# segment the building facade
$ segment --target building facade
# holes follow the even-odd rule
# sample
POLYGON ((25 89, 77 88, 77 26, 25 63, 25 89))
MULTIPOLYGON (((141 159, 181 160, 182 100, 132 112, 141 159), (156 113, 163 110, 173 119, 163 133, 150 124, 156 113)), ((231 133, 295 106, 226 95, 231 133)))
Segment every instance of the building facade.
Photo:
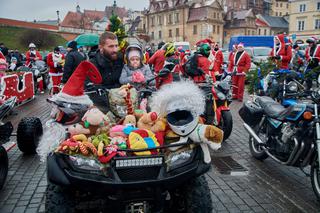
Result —
POLYGON ((296 39, 306 40, 307 38, 311 36, 315 36, 319 37, 320 35, 320 0, 291 0, 290 4, 289 27, 289 33, 295 35, 296 39))
POLYGON ((184 0, 150 0, 150 4, 148 12, 145 14, 146 20, 146 30, 151 40, 150 42, 156 44, 161 41, 189 41, 193 47, 197 41, 206 38, 210 38, 217 42, 223 43, 223 27, 224 23, 223 18, 223 9, 218 1, 210 0, 209 1, 203 0, 196 0, 192 1, 184 0))
POLYGON ((271 16, 278 16, 280 17, 289 15, 290 11, 290 5, 289 0, 272 0, 271 9, 271 16))

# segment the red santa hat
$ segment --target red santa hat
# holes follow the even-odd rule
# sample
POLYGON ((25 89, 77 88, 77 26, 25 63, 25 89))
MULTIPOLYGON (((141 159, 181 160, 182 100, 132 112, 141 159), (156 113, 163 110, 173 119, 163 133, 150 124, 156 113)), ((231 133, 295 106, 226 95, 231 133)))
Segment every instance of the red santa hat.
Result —
POLYGON ((86 78, 89 77, 89 78, 92 82, 96 84, 100 84, 102 82, 102 78, 100 73, 96 67, 90 62, 86 61, 82 61, 78 66, 62 89, 62 91, 56 95, 51 98, 50 101, 54 102, 59 101, 71 103, 81 104, 88 105, 93 105, 93 103, 90 98, 86 95, 84 93, 84 86, 86 78))
POLYGON ((237 48, 241 47, 239 48, 243 47, 242 48, 244 47, 244 43, 240 42, 237 46, 237 48))
POLYGON ((201 44, 206 43, 210 44, 215 43, 210 39, 209 38, 201 40, 196 43, 196 46, 199 46, 201 44))

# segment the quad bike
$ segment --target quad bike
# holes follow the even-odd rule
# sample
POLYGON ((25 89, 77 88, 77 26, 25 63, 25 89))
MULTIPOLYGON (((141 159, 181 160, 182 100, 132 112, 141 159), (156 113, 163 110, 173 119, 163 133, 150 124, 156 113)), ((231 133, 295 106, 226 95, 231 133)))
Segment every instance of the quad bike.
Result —
POLYGON ((13 133, 14 129, 12 123, 8 121, 4 123, 3 120, 12 110, 16 102, 16 97, 11 97, 2 103, 0 107, 0 190, 4 185, 8 171, 8 157, 7 152, 11 149, 17 144, 19 149, 26 154, 32 154, 36 153, 36 149, 41 135, 42 135, 43 131, 41 122, 39 118, 32 117, 24 118, 20 121, 18 125, 17 132, 13 133), (17 143, 10 142, 10 136, 17 136, 17 143))
MULTIPOLYGON (((68 155, 63 153, 52 151, 47 157, 47 170, 48 184, 46 198, 46 212, 56 213, 88 211, 97 212, 124 212, 128 213, 141 212, 188 212, 192 213, 199 212, 212 212, 212 204, 209 187, 204 175, 210 168, 212 164, 204 162, 204 153, 199 145, 189 139, 184 142, 165 144, 158 147, 135 150, 133 152, 142 152, 155 150, 159 150, 157 154, 146 156, 140 155, 121 157, 120 156, 112 158, 108 165, 103 167, 93 159, 85 159, 78 155, 68 155)), ((52 128, 50 134, 55 135, 64 135, 65 127, 59 124, 57 129, 52 128)), ((126 149, 122 151, 131 153, 133 149, 126 149)), ((148 97, 149 93, 146 90, 144 98, 148 97)), ((97 93, 103 93, 102 89, 98 89, 97 93)))

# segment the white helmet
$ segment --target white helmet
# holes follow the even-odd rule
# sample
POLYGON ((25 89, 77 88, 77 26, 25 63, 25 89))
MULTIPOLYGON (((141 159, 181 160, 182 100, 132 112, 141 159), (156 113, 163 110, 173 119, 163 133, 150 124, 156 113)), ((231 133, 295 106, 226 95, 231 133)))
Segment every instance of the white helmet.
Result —
POLYGON ((36 45, 34 43, 30 43, 29 46, 29 48, 36 48, 36 45))
POLYGON ((198 124, 198 120, 190 111, 186 110, 178 110, 173 112, 172 112, 167 115, 167 121, 172 131, 180 136, 186 136, 193 132, 196 127, 198 124))

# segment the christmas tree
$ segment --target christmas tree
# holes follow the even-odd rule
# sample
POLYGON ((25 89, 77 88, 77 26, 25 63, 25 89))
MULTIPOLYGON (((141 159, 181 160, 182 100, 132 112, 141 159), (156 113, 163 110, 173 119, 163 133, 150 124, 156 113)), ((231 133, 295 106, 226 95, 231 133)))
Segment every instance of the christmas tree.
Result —
POLYGON ((110 24, 107 28, 107 30, 112 32, 116 34, 118 38, 120 50, 121 50, 123 53, 127 45, 127 41, 125 39, 127 36, 125 30, 125 28, 123 24, 121 19, 119 17, 115 12, 116 4, 115 0, 113 5, 114 9, 113 9, 111 17, 109 18, 110 24))

